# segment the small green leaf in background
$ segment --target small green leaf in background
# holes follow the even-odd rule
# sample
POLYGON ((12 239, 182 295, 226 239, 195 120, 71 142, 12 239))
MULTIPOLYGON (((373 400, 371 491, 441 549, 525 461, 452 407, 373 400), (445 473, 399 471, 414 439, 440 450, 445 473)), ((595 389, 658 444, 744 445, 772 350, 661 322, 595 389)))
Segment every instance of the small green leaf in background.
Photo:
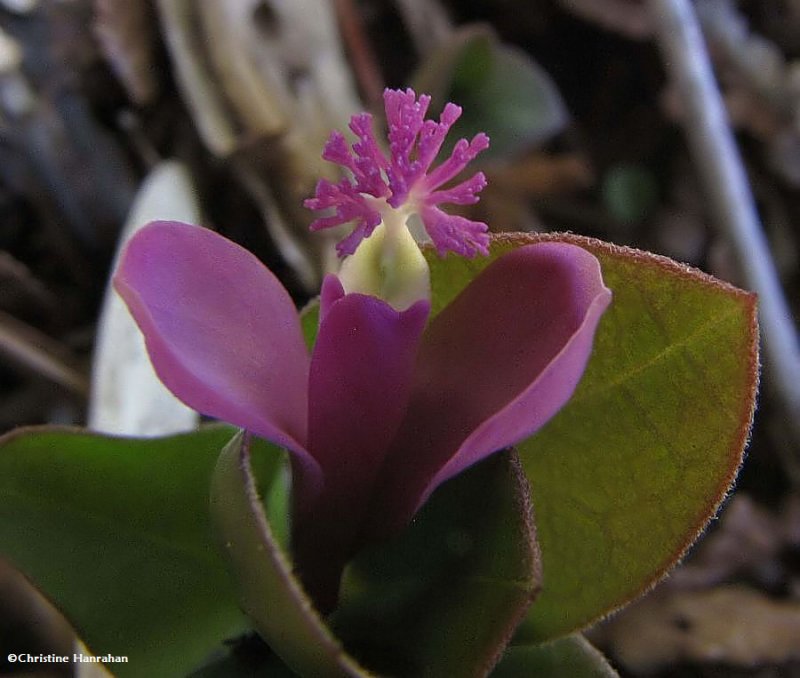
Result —
MULTIPOLYGON (((230 441, 221 454, 213 476, 211 496, 211 510, 215 531, 237 578, 242 606, 263 638, 289 667, 302 676, 361 676, 369 675, 348 657, 316 611, 292 572, 292 564, 271 529, 255 484, 250 461, 250 437, 240 432, 230 441)), ((269 454, 275 460, 284 457, 279 449, 273 447, 269 454)), ((286 505, 275 512, 283 517, 289 513, 286 505)))
POLYGON ((507 651, 491 676, 497 678, 618 678, 618 674, 608 663, 601 653, 592 646, 586 639, 578 634, 540 645, 513 646, 507 651))
POLYGON ((650 214, 658 202, 658 185, 652 172, 645 166, 629 164, 619 164, 610 167, 603 177, 602 184, 602 190, 603 200, 609 212, 617 219, 625 223, 630 223, 642 220, 650 214))
POLYGON ((341 604, 330 623, 351 652, 380 675, 442 677, 484 675, 493 666, 540 586, 539 554, 532 520, 528 487, 515 452, 501 453, 477 465, 440 487, 404 532, 388 542, 363 551, 346 570, 341 604))
POLYGON ((577 236, 559 234, 519 235, 494 236, 489 258, 470 260, 429 254, 434 312, 440 311, 490 260, 516 247, 546 240, 566 241, 583 247, 599 257, 605 281, 615 296, 598 329, 589 366, 573 398, 549 424, 518 448, 531 488, 543 561, 543 590, 523 624, 515 643, 541 642, 576 631, 632 599, 665 574, 713 516, 735 476, 749 432, 757 383, 757 329, 754 296, 665 258, 577 236))
MULTIPOLYGON (((117 676, 180 676, 197 667, 228 638, 249 628, 238 607, 231 578, 211 536, 208 508, 209 481, 219 452, 236 430, 226 426, 212 426, 197 432, 158 439, 123 439, 72 430, 46 428, 22 429, 0 439, 0 554, 19 568, 61 610, 93 653, 127 656, 130 662, 109 667, 117 676)), ((277 469, 266 464, 258 470, 265 479, 277 469)))
POLYGON ((510 158, 520 154, 562 130, 568 118, 565 106, 555 85, 545 71, 523 51, 499 41, 488 26, 472 25, 459 30, 421 66, 411 81, 416 92, 432 94, 435 111, 449 101, 457 102, 464 110, 451 135, 452 143, 460 137, 472 138, 478 132, 486 132, 492 141, 489 149, 481 156, 483 160, 495 158, 510 158))

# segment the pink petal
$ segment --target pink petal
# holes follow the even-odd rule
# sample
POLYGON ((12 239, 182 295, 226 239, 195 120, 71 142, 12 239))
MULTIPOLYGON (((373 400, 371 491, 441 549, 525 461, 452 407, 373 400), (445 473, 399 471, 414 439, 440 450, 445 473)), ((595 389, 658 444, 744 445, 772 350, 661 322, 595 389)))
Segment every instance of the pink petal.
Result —
POLYGON ((138 233, 126 247, 114 279, 115 288, 124 299, 144 335, 150 357, 159 378, 179 399, 198 411, 245 428, 297 453, 301 467, 314 478, 304 479, 310 485, 318 484, 319 469, 305 450, 309 360, 294 303, 274 275, 251 253, 225 238, 206 229, 177 222, 155 222, 138 233))
POLYGON ((309 450, 321 466, 325 484, 318 498, 296 497, 293 528, 295 559, 305 585, 321 607, 329 607, 335 598, 341 570, 356 548, 354 541, 360 531, 372 488, 388 449, 403 418, 410 394, 418 345, 429 311, 429 302, 421 301, 400 313, 382 300, 361 294, 339 295, 336 278, 328 277, 323 288, 323 318, 313 354, 309 382, 309 450))
POLYGON ((490 265, 430 324, 421 344, 414 388, 408 414, 392 448, 371 507, 373 516, 389 515, 387 523, 373 522, 369 530, 372 537, 403 526, 438 485, 490 454, 526 438, 544 425, 569 400, 587 364, 597 324, 612 296, 604 285, 598 261, 582 248, 563 243, 540 243, 516 249, 490 265))
POLYGON ((419 210, 423 225, 439 255, 443 257, 447 252, 451 251, 468 258, 472 258, 478 254, 487 255, 490 241, 487 224, 471 220, 459 215, 451 215, 434 206, 426 205, 419 210))
POLYGON ((437 205, 443 203, 465 205, 470 205, 479 202, 480 197, 476 194, 480 192, 487 186, 487 181, 483 172, 478 172, 467 180, 459 184, 448 189, 434 191, 427 195, 424 202, 429 205, 437 205))
POLYGON ((425 122, 421 131, 417 147, 418 162, 422 173, 427 172, 437 156, 450 129, 462 114, 462 108, 448 101, 442 112, 438 124, 431 120, 425 122))
POLYGON ((395 208, 405 202, 409 190, 423 170, 417 158, 412 159, 416 149, 417 139, 425 123, 425 116, 430 103, 430 95, 421 95, 418 100, 413 90, 395 90, 385 89, 384 94, 384 104, 388 129, 388 137, 391 156, 390 167, 387 172, 392 195, 388 202, 395 208))
POLYGON ((353 253, 362 239, 370 236, 381 220, 381 214, 371 206, 346 177, 337 184, 324 179, 319 181, 316 188, 315 197, 304 200, 304 207, 315 210, 323 210, 334 209, 334 214, 318 218, 311 223, 310 230, 315 231, 336 226, 353 221, 357 222, 353 232, 336 246, 340 256, 353 253))
POLYGON ((389 188, 384 180, 382 171, 388 167, 388 162, 379 146, 374 133, 371 114, 366 113, 352 116, 349 127, 359 140, 353 144, 352 149, 355 156, 353 173, 356 180, 355 187, 358 192, 368 193, 374 197, 388 197, 390 193, 389 188))
POLYGON ((329 309, 345 295, 344 287, 338 277, 332 274, 329 274, 324 277, 319 300, 319 313, 320 323, 324 320, 327 315, 329 309))
POLYGON ((486 134, 481 132, 475 135, 471 141, 461 138, 455 145, 450 157, 430 173, 424 180, 424 190, 433 191, 457 175, 479 154, 489 147, 490 139, 486 134))

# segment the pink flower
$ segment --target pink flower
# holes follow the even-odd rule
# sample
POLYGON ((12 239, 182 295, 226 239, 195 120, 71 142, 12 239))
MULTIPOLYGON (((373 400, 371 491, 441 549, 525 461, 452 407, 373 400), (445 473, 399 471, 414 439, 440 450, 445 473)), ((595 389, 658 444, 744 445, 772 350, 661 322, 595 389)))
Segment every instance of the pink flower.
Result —
POLYGON ((435 169, 428 171, 460 109, 448 103, 438 123, 423 120, 430 98, 388 89, 384 96, 389 127, 390 160, 378 149, 367 113, 353 118, 350 127, 359 139, 350 152, 341 134, 333 133, 323 156, 346 167, 353 176, 335 184, 322 180, 308 207, 335 210, 335 215, 316 220, 314 229, 356 220, 355 230, 338 247, 348 254, 383 221, 384 234, 363 248, 343 263, 342 278, 327 275, 321 290, 319 332, 312 352, 306 349, 294 303, 275 277, 249 252, 208 230, 176 222, 155 222, 138 233, 124 251, 114 282, 143 332, 155 371, 176 397, 200 412, 232 423, 289 450, 292 467, 292 548, 300 577, 322 610, 334 607, 344 566, 362 546, 404 527, 437 487, 472 464, 533 434, 568 401, 586 365, 599 319, 611 299, 594 256, 573 245, 551 242, 522 247, 494 261, 441 313, 429 320, 428 266, 406 229, 407 217, 417 213, 440 254, 448 250, 469 256, 488 252, 487 226, 439 211, 438 203, 472 203, 486 182, 481 172, 453 188, 439 190, 489 143, 485 135, 458 142, 451 156, 435 169), (359 283, 360 275, 370 293, 357 286, 345 294, 342 280, 359 283), (403 301, 396 308, 385 300, 403 301))
POLYGON ((310 227, 313 231, 355 221, 354 231, 336 246, 341 256, 352 254, 363 238, 368 237, 383 220, 387 209, 402 210, 404 220, 413 214, 418 214, 427 233, 440 255, 450 251, 467 257, 488 253, 488 225, 441 211, 438 204, 475 204, 479 199, 477 195, 487 184, 482 171, 448 189, 440 188, 454 178, 489 144, 489 138, 481 132, 469 142, 463 138, 457 142, 449 158, 433 170, 429 171, 441 148, 448 131, 461 115, 461 108, 449 102, 445 107, 438 123, 424 119, 431 99, 423 94, 418 101, 412 89, 404 91, 387 89, 384 94, 390 156, 386 157, 376 141, 370 114, 364 113, 351 117, 350 129, 358 140, 350 149, 342 133, 332 132, 322 157, 347 169, 351 175, 336 183, 323 179, 317 185, 315 197, 305 201, 305 205, 312 210, 334 210, 334 214, 316 219, 310 227))
POLYGON ((405 526, 436 487, 474 463, 533 434, 566 403, 578 383, 590 353, 595 329, 610 299, 595 257, 574 245, 552 242, 524 246, 492 262, 453 302, 431 320, 427 299, 399 312, 381 299, 363 294, 344 294, 337 277, 327 276, 322 289, 320 330, 312 352, 307 350, 293 301, 272 273, 246 250, 207 229, 174 222, 156 222, 139 232, 126 247, 113 282, 143 332, 153 365, 165 385, 190 407, 248 430, 289 450, 293 473, 292 549, 300 577, 323 610, 334 606, 342 567, 366 543, 405 526))

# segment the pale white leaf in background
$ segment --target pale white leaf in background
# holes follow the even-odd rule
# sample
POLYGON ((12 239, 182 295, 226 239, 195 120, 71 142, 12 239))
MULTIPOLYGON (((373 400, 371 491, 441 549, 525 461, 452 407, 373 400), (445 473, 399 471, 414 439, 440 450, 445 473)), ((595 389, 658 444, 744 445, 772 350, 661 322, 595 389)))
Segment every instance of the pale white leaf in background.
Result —
MULTIPOLYGON (((176 399, 160 382, 154 372, 146 352, 142 336, 121 299, 109 285, 99 322, 92 374, 92 392, 90 400, 88 424, 91 429, 109 434, 148 436, 163 435, 195 429, 200 417, 176 399)), ((140 188, 120 238, 120 247, 137 231, 150 221, 157 219, 174 220, 199 223, 200 215, 196 194, 187 170, 178 162, 166 161, 157 166, 145 180, 140 188)))

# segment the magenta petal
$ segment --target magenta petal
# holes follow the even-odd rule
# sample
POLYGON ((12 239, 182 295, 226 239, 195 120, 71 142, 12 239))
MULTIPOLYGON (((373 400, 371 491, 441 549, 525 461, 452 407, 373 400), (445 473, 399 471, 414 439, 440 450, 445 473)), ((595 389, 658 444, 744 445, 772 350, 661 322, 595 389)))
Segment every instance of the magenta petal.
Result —
POLYGON ((371 523, 372 536, 401 527, 439 484, 490 454, 526 438, 548 421, 569 400, 586 366, 598 321, 611 299, 611 292, 604 286, 598 261, 582 248, 563 243, 540 243, 516 249, 490 265, 432 322, 422 341, 410 409, 390 454, 373 505, 373 515, 389 515, 387 524, 371 523))
POLYGON ((155 222, 138 233, 126 247, 113 281, 116 289, 124 299, 144 335, 152 363, 161 380, 178 398, 199 412, 238 425, 291 450, 301 457, 303 468, 318 476, 318 468, 305 450, 309 359, 293 302, 278 280, 255 256, 234 243, 206 229, 177 222, 155 222))
POLYGON ((324 320, 329 309, 345 295, 345 292, 342 284, 338 277, 332 274, 327 274, 323 280, 319 300, 319 313, 320 323, 324 320))
POLYGON ((421 301, 401 313, 380 299, 354 293, 336 299, 334 279, 326 281, 323 293, 326 308, 312 357, 309 384, 309 450, 323 469, 324 488, 313 502, 297 496, 293 524, 295 560, 306 587, 322 608, 329 607, 335 598, 341 569, 353 554, 373 485, 388 449, 404 416, 410 394, 419 341, 429 312, 429 302, 421 301))

